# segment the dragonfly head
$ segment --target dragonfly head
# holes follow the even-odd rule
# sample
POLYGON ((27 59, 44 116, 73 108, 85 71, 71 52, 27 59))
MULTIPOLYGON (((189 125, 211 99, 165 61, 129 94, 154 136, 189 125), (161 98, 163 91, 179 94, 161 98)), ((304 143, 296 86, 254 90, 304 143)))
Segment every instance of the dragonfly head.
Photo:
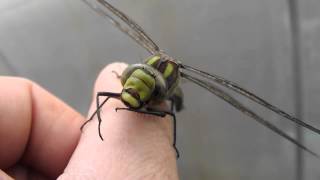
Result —
POLYGON ((123 84, 123 89, 121 95, 121 99, 124 104, 128 107, 131 108, 138 109, 145 105, 151 99, 153 94, 156 87, 156 80, 154 76, 152 75, 151 71, 152 68, 146 65, 134 64, 136 65, 131 65, 127 67, 127 68, 123 73, 121 78, 122 86, 123 84))
POLYGON ((121 100, 127 107, 135 109, 138 109, 142 107, 144 103, 141 99, 138 91, 134 88, 128 88, 126 89, 124 88, 121 93, 121 100))

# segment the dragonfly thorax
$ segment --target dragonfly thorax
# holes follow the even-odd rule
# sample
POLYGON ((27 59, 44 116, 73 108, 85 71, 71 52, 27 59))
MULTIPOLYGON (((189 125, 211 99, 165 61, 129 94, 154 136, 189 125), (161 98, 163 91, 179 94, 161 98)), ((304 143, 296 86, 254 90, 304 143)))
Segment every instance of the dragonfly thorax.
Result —
POLYGON ((169 56, 162 52, 158 55, 154 55, 146 59, 145 64, 147 64, 151 66, 160 72, 162 75, 167 85, 167 94, 168 96, 172 96, 175 92, 180 82, 180 73, 179 69, 181 64, 169 56))

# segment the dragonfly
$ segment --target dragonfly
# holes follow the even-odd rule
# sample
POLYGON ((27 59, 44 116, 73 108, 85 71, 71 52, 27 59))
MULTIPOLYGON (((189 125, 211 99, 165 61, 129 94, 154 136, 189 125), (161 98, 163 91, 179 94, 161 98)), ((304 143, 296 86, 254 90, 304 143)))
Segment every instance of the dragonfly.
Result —
POLYGON ((116 111, 123 110, 163 117, 168 115, 172 116, 173 124, 173 146, 179 158, 179 152, 176 146, 176 117, 175 113, 183 110, 183 93, 180 84, 181 80, 185 80, 193 83, 205 89, 223 100, 230 105, 280 136, 284 138, 315 157, 320 158, 318 154, 308 148, 304 145, 293 138, 279 128, 256 113, 220 87, 223 87, 233 91, 239 95, 243 96, 260 105, 281 116, 285 119, 289 120, 309 130, 320 135, 319 129, 295 117, 275 106, 234 82, 215 74, 206 72, 194 67, 189 66, 178 60, 166 54, 150 37, 143 28, 127 15, 115 7, 105 0, 82 0, 96 12, 110 21, 113 25, 132 39, 139 45, 149 52, 150 56, 142 63, 130 65, 120 75, 115 72, 117 76, 121 81, 123 88, 121 92, 98 92, 96 96, 96 110, 90 117, 81 127, 81 129, 96 116, 98 120, 98 133, 102 141, 103 137, 100 130, 102 121, 100 110, 103 105, 111 98, 117 99, 123 102, 126 108, 116 108, 116 111), (166 101, 170 101, 170 110, 156 109, 154 105, 166 101), (100 103, 100 97, 106 98, 100 103))

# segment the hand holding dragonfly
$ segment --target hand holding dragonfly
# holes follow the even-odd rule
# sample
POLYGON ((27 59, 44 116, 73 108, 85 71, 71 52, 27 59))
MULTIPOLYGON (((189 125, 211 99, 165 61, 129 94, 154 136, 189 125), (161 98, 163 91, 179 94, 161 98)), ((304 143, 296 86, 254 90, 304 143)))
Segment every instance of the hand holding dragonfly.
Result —
MULTIPOLYGON (((28 80, 18 78, 0 77, 0 81, 2 85, 0 96, 0 169, 0 178, 8 179, 20 177, 32 178, 39 177, 51 179, 76 179, 80 178, 111 179, 124 179, 129 177, 133 179, 142 179, 139 177, 149 177, 153 179, 168 177, 168 179, 178 179, 176 164, 176 155, 172 147, 172 130, 170 117, 161 118, 129 112, 115 112, 115 108, 124 106, 120 102, 111 100, 102 109, 101 113, 104 117, 104 122, 101 127, 105 140, 101 141, 97 136, 97 119, 85 127, 85 132, 81 133, 79 129, 85 120, 80 114, 39 86, 28 80)), ((114 64, 102 71, 95 85, 95 91, 108 90, 118 90, 122 87, 112 70, 120 73, 127 66, 123 64, 114 64)), ((92 102, 91 111, 95 110, 95 102, 92 102)))

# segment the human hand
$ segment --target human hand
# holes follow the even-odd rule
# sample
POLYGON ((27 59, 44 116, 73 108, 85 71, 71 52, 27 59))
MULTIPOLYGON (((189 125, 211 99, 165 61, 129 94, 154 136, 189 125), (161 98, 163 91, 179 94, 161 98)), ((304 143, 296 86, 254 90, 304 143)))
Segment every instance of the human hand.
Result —
MULTIPOLYGON (((123 111, 115 112, 115 108, 124 106, 119 100, 111 99, 103 106, 101 131, 104 138, 102 142, 98 135, 98 122, 96 118, 85 126, 81 134, 80 127, 86 120, 80 114, 37 85, 27 80, 17 78, 1 77, 0 82, 2 86, 0 92, 0 168, 4 171, 0 171, 0 179, 10 179, 10 176, 19 179, 27 179, 38 178, 51 179, 59 177, 59 179, 157 179, 178 179, 176 163, 176 155, 172 145, 172 129, 170 115, 163 118, 131 112, 123 111)), ((127 65, 115 63, 104 69, 98 77, 93 95, 94 99, 97 91, 121 92, 121 83, 111 70, 121 73, 127 65)), ((93 101, 88 115, 95 111, 96 107, 93 101)))

